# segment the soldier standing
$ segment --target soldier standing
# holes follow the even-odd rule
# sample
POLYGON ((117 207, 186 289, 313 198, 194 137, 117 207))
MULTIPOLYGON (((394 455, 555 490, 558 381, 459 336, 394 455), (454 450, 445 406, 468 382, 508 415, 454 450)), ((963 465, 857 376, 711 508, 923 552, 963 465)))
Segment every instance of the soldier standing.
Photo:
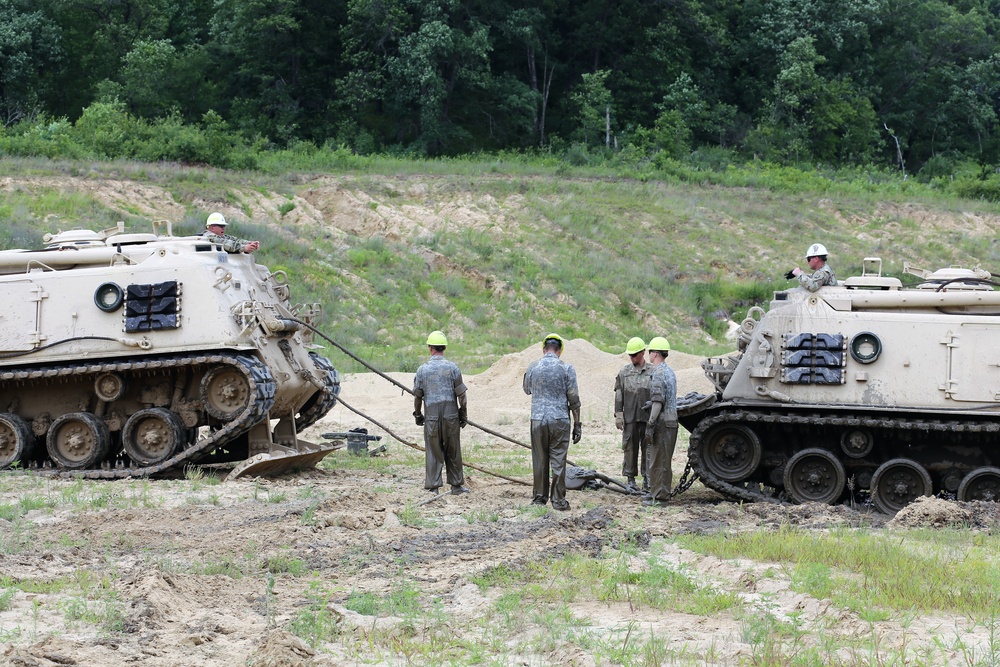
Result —
POLYGON ((416 424, 424 427, 425 457, 425 489, 435 494, 442 485, 442 468, 446 468, 446 475, 452 494, 468 493, 469 489, 464 486, 464 471, 461 452, 460 431, 467 423, 466 387, 459 369, 456 364, 445 359, 444 354, 448 341, 441 331, 430 332, 426 342, 431 355, 429 360, 419 367, 414 378, 414 415, 416 424))
POLYGON ((206 223, 206 230, 201 236, 214 244, 222 245, 225 251, 231 253, 252 253, 259 248, 260 244, 255 240, 240 239, 226 234, 227 222, 222 214, 215 212, 208 216, 206 223))
POLYGON ((532 397, 531 408, 531 433, 533 476, 533 505, 546 505, 551 493, 552 508, 562 511, 569 510, 571 506, 565 498, 566 490, 565 480, 567 455, 571 437, 570 412, 574 421, 572 428, 572 443, 578 443, 582 436, 582 425, 580 421, 580 398, 575 370, 572 365, 560 360, 564 342, 558 334, 550 333, 542 342, 543 357, 529 365, 523 379, 523 390, 532 397), (551 484, 549 477, 551 469, 551 484))
POLYGON ((648 348, 649 361, 653 368, 650 389, 651 408, 644 438, 647 446, 650 483, 650 495, 642 500, 642 505, 660 507, 665 505, 671 490, 672 477, 671 462, 675 447, 678 427, 676 400, 676 375, 665 362, 670 349, 669 343, 664 337, 655 337, 650 342, 648 348))
POLYGON ((623 466, 622 473, 627 479, 626 490, 632 493, 639 493, 635 483, 641 450, 642 491, 646 492, 650 490, 647 462, 647 448, 644 440, 648 410, 643 407, 649 400, 652 367, 646 363, 645 355, 646 347, 642 338, 634 337, 627 342, 626 352, 630 358, 630 363, 625 365, 619 372, 615 381, 615 427, 622 431, 623 466))

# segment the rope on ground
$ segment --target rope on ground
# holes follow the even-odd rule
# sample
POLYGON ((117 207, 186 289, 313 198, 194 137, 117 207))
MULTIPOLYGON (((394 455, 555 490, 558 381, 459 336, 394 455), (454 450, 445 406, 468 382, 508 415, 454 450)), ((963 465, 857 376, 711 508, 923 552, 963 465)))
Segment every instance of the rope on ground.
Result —
MULTIPOLYGON (((295 318, 289 318, 294 322, 301 324, 325 340, 348 356, 370 370, 399 388, 403 391, 412 395, 414 391, 373 366, 348 350, 318 329, 310 324, 295 318)), ((530 450, 531 446, 497 432, 469 420, 468 424, 484 432, 517 445, 530 450)), ((566 461, 570 465, 574 465, 571 461, 566 461)), ((368 419, 374 423, 374 420, 368 419)))
MULTIPOLYGON (((384 425, 345 402, 342 397, 338 397, 338 403, 350 411, 356 414, 382 429, 393 438, 402 444, 422 452, 426 450, 417 444, 405 440, 390 429, 384 425)), ((463 467, 471 468, 492 476, 504 479, 511 482, 527 486, 532 486, 530 482, 510 477, 467 462, 463 460, 463 467)))
POLYGON ((468 424, 477 428, 485 432, 486 433, 507 441, 530 450, 531 449, 530 445, 527 445, 515 439, 509 437, 469 420, 468 424))

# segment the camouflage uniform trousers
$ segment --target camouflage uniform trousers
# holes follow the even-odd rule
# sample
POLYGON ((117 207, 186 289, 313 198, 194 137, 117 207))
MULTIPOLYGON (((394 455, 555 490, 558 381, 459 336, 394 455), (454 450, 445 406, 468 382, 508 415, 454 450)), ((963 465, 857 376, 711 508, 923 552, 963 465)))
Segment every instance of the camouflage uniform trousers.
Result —
POLYGON ((442 486, 442 468, 447 470, 447 483, 454 487, 464 485, 464 472, 460 440, 460 429, 459 420, 456 416, 450 418, 426 419, 424 426, 425 460, 425 489, 436 489, 442 486))
POLYGON ((556 508, 567 506, 565 484, 566 462, 570 440, 571 423, 569 419, 557 419, 555 420, 531 420, 532 465, 533 469, 533 503, 545 504, 551 496, 552 506, 556 508), (548 477, 551 469, 551 483, 548 477))
POLYGON ((622 437, 623 458, 622 475, 628 478, 636 478, 639 474, 638 466, 641 452, 641 475, 648 483, 648 467, 647 448, 644 441, 646 422, 625 422, 622 437))
POLYGON ((650 486, 650 492, 653 500, 666 501, 672 489, 672 473, 671 464, 676 442, 678 428, 676 424, 669 426, 662 422, 658 422, 653 433, 652 442, 647 446, 650 486))

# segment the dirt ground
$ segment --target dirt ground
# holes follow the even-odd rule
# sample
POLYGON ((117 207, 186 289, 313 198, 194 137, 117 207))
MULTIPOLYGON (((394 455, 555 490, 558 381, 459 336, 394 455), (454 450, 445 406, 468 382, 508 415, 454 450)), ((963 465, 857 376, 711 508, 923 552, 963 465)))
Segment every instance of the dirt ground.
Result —
MULTIPOLYGON (((891 531, 897 526, 997 526, 994 504, 967 505, 930 499, 907 508, 891 521, 862 507, 736 505, 697 484, 662 510, 643 509, 635 498, 604 491, 569 492, 570 512, 530 512, 530 487, 469 469, 470 495, 440 497, 424 505, 422 455, 386 436, 382 457, 357 457, 343 449, 331 454, 318 469, 274 479, 243 478, 212 485, 189 475, 187 479, 90 483, 9 474, 0 478, 0 506, 31 508, 20 518, 0 520, 0 590, 17 590, 0 601, 0 665, 67 665, 232 666, 239 665, 466 664, 447 657, 416 657, 392 650, 394 633, 412 632, 399 617, 363 615, 344 606, 351 594, 387 595, 403 580, 420 591, 420 601, 446 617, 448 631, 476 643, 498 593, 475 586, 472 578, 502 564, 512 568, 568 553, 599 557, 623 543, 693 575, 702 585, 737 591, 745 606, 844 638, 875 635, 885 648, 959 646, 988 653, 990 633, 965 619, 914 616, 906 621, 867 622, 829 603, 792 590, 789 576, 773 564, 705 557, 660 539, 681 533, 733 532, 785 524, 823 532, 839 525, 891 531), (327 593, 321 608, 336 627, 335 638, 314 648, 292 632, 320 588, 327 593), (274 564, 301 563, 301 573, 274 564)), ((691 657, 671 664, 752 665, 753 648, 733 613, 698 616, 615 602, 579 599, 571 604, 574 619, 585 619, 587 631, 606 637, 659 636, 674 654, 691 657)), ((613 377, 628 358, 598 350, 584 340, 569 341, 564 358, 577 368, 583 400, 584 439, 569 452, 575 463, 613 475, 620 473, 621 456, 613 418, 613 377)), ((520 388, 521 373, 540 352, 535 347, 503 358, 485 372, 468 378, 471 420, 518 440, 526 441, 529 401, 520 388)), ((342 398, 410 442, 420 440, 420 430, 411 422, 412 398, 372 373, 344 377, 342 398)), ((486 663, 516 665, 612 664, 568 641, 542 650, 529 640, 532 626, 509 638, 503 656, 486 663)), ((530 452, 469 427, 463 433, 467 463, 506 457, 529 468, 530 452)), ((318 441, 322 433, 366 426, 375 434, 386 434, 339 405, 305 436, 318 441)), ((668 360, 678 375, 680 393, 708 390, 696 358, 673 352, 668 360)), ((946 664, 970 664, 968 649, 937 650, 946 664)), ((686 440, 681 439, 673 463, 675 480, 684 466, 686 440)), ((411 384, 413 375, 393 374, 403 384, 411 384)))

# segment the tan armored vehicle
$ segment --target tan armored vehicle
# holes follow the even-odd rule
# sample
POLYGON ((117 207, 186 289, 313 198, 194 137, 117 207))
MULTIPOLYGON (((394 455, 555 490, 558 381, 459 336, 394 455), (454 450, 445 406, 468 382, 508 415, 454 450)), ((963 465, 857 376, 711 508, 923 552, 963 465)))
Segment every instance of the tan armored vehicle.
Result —
POLYGON ((0 259, 0 468, 59 470, 90 478, 146 477, 193 463, 239 462, 236 472, 272 472, 315 463, 331 450, 299 440, 297 434, 320 418, 334 405, 339 391, 338 375, 328 360, 311 351, 309 325, 318 313, 318 305, 292 307, 285 275, 255 263, 252 255, 232 254, 200 237, 174 237, 169 222, 154 222, 152 233, 125 233, 124 225, 100 232, 77 230, 46 236, 43 250, 2 250, 0 259))
POLYGON ((1000 295, 985 272, 951 268, 933 272, 905 267, 923 280, 916 287, 904 289, 898 279, 881 276, 881 259, 867 258, 862 275, 812 293, 800 288, 775 293, 767 312, 754 307, 738 331, 738 353, 702 363, 718 392, 713 396, 684 397, 680 420, 691 433, 689 460, 706 485, 734 499, 832 503, 851 497, 871 500, 880 512, 894 513, 919 496, 940 494, 964 500, 1000 500, 1000 295))

